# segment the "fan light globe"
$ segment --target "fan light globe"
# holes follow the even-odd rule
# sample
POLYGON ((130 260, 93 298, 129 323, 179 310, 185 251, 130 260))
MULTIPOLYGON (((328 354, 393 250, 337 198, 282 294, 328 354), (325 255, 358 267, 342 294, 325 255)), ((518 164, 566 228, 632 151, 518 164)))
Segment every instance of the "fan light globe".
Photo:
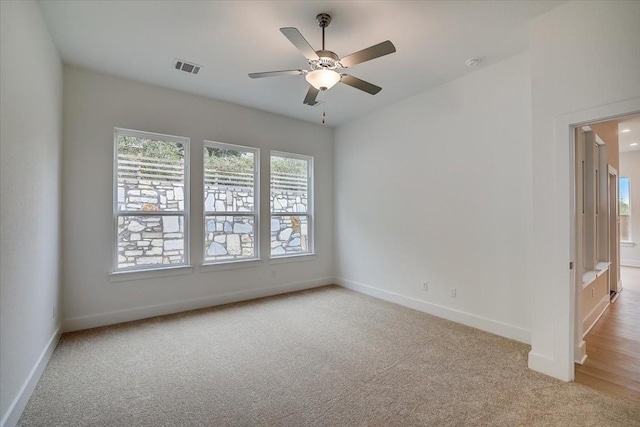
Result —
POLYGON ((340 74, 332 70, 321 69, 310 72, 306 74, 305 79, 315 88, 319 90, 326 90, 332 88, 335 84, 339 82, 341 78, 340 74))

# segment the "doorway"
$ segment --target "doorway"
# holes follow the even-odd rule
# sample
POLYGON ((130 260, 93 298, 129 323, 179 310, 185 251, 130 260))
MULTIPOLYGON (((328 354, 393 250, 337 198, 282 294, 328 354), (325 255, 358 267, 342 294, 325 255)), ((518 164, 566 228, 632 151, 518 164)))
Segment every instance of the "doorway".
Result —
MULTIPOLYGON (((575 128, 574 143, 574 193, 573 240, 576 269, 574 274, 575 298, 575 381, 604 392, 640 403, 640 250, 637 256, 626 248, 637 246, 632 240, 633 202, 636 198, 640 204, 640 114, 607 121, 582 125, 575 128), (621 179, 627 180, 634 169, 638 170, 638 193, 624 204, 620 190, 621 179), (622 234, 620 224, 621 216, 625 227, 622 234)), ((640 225, 636 234, 640 241, 640 225)), ((636 209, 640 217, 640 206, 636 209)))
POLYGON ((609 230, 609 248, 611 260, 610 271, 610 296, 611 302, 614 302, 622 289, 620 277, 620 235, 619 212, 619 180, 617 170, 609 165, 608 170, 609 206, 609 222, 608 226, 609 230))

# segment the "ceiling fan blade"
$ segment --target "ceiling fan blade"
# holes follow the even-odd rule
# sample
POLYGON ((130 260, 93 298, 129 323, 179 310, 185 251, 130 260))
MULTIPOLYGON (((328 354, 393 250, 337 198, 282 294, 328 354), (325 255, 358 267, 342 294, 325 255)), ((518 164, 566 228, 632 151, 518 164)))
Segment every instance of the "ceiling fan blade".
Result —
POLYGON ((355 77, 347 74, 341 74, 341 78, 340 82, 346 84, 355 88, 366 92, 372 95, 374 95, 381 91, 382 88, 370 83, 355 77))
POLYGON ((395 46, 388 39, 387 41, 377 44, 347 56, 341 59, 340 62, 344 68, 347 68, 360 63, 367 61, 396 52, 395 46))
POLYGON ((316 97, 318 96, 319 92, 319 90, 314 87, 310 85, 309 84, 309 89, 304 99, 303 103, 307 105, 314 106, 318 104, 318 101, 316 101, 316 97))
POLYGON ((256 73, 252 73, 248 74, 250 78, 254 79, 256 78, 271 77, 287 75, 301 75, 303 74, 303 70, 284 70, 282 71, 260 72, 256 73))
POLYGON ((298 30, 294 27, 286 27, 279 29, 289 40, 307 59, 312 60, 318 60, 319 58, 314 49, 310 45, 307 41, 298 30))

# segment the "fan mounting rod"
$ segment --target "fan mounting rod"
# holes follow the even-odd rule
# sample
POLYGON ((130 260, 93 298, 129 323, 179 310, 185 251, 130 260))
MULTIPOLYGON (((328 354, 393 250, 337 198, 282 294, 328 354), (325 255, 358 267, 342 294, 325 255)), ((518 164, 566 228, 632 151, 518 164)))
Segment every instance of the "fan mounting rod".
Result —
POLYGON ((321 13, 316 16, 316 20, 318 24, 322 29, 322 50, 325 50, 325 28, 328 27, 331 21, 331 17, 329 14, 325 13, 321 13))

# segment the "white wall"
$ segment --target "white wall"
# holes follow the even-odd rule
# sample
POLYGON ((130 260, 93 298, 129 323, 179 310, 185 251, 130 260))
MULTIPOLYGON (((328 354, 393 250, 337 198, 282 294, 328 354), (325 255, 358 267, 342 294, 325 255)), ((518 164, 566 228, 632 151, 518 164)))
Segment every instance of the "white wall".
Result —
POLYGON ((333 129, 206 98, 65 66, 64 90, 63 195, 63 292, 66 329, 78 329, 277 293, 331 283, 333 274, 332 244, 333 228, 333 129), (200 265, 202 257, 202 148, 204 139, 256 147, 262 149, 262 199, 267 201, 262 207, 262 255, 268 257, 269 239, 268 220, 268 157, 270 149, 315 156, 316 258, 305 261, 271 264, 266 259, 262 266, 222 271, 204 272, 197 268, 189 275, 112 283, 108 275, 111 270, 113 235, 112 205, 113 127, 119 127, 189 137, 191 141, 191 246, 192 264, 200 265))
POLYGON ((512 58, 373 113, 336 131, 335 153, 336 241, 336 273, 340 284, 528 343, 530 325, 528 300, 531 235, 531 107, 529 54, 521 54, 512 58), (457 298, 449 297, 451 287, 457 288, 457 298), (429 291, 423 292, 421 283, 429 281, 429 291))
POLYGON ((627 112, 640 107, 640 26, 637 21, 640 14, 640 2, 591 1, 587 2, 568 2, 533 20, 531 27, 531 47, 533 114, 533 149, 534 261, 532 295, 532 349, 529 359, 529 367, 568 381, 573 378, 573 336, 574 314, 570 309, 575 290, 571 283, 569 266, 571 237, 570 228, 570 124, 591 121, 627 112))
POLYGON ((0 6, 0 251, 0 411, 1 426, 15 424, 48 358, 49 352, 57 342, 58 320, 52 316, 53 305, 58 305, 59 289, 59 237, 60 154, 62 134, 62 66, 59 56, 35 2, 3 2, 0 6))
POLYGON ((620 250, 621 265, 640 267, 640 151, 631 151, 625 152, 619 154, 619 177, 629 177, 630 183, 631 225, 631 240, 634 246, 622 246, 620 250))

